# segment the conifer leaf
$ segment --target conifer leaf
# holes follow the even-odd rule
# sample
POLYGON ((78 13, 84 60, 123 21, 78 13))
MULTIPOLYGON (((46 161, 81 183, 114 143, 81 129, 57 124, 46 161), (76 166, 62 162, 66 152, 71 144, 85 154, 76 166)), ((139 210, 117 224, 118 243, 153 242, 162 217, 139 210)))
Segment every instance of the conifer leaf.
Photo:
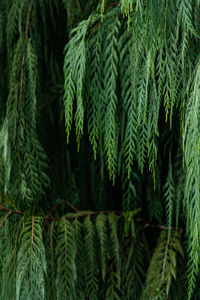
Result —
POLYGON ((64 219, 59 222, 57 232, 57 244, 56 249, 57 267, 56 282, 57 298, 58 300, 64 297, 71 299, 75 299, 75 284, 77 276, 76 266, 75 262, 76 254, 76 246, 75 241, 74 230, 73 226, 69 220, 64 219))
POLYGON ((43 221, 41 217, 29 217, 24 219, 23 228, 20 234, 20 248, 17 257, 16 282, 16 300, 23 299, 31 298, 40 299, 45 299, 45 285, 46 265, 45 250, 42 238, 42 221, 43 221))

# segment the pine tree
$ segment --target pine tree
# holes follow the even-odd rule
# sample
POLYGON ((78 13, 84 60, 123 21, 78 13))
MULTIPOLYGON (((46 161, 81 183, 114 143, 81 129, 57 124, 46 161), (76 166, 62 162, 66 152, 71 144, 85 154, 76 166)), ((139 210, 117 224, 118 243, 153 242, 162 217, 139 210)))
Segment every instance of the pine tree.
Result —
POLYGON ((0 300, 57 300, 61 299, 80 300, 149 300, 200 299, 199 285, 200 263, 200 91, 200 22, 199 18, 200 0, 120 0, 115 2, 108 0, 47 0, 0 0, 0 214, 0 300))

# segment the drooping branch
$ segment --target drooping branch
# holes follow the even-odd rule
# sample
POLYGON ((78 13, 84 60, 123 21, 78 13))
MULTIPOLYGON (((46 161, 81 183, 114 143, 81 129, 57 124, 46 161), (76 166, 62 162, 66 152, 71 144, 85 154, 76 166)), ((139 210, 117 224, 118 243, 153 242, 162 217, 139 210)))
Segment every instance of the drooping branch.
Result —
MULTIPOLYGON (((24 70, 25 58, 25 54, 24 52, 22 59, 21 66, 21 70, 20 85, 19 96, 19 100, 18 104, 20 107, 22 99, 23 82, 24 70)), ((26 23, 25 34, 24 46, 25 48, 27 43, 28 37, 28 31, 30 22, 30 18, 33 4, 33 1, 31 1, 28 12, 27 17, 26 23)))
POLYGON ((5 208, 0 202, 0 211, 4 211, 11 212, 10 214, 18 214, 22 216, 25 214, 21 211, 17 210, 13 210, 5 208))
POLYGON ((8 213, 6 214, 2 220, 2 222, 0 224, 0 229, 2 227, 7 219, 12 213, 12 211, 8 211, 8 213))
POLYGON ((169 248, 169 240, 167 240, 166 246, 164 259, 163 264, 162 272, 162 276, 161 280, 164 280, 166 267, 167 257, 168 252, 169 248))
MULTIPOLYGON (((87 216, 97 216, 100 214, 109 214, 113 213, 117 215, 122 215, 125 213, 122 211, 109 210, 103 211, 80 211, 68 202, 67 201, 60 203, 53 207, 48 214, 44 216, 44 221, 47 222, 53 222, 61 220, 64 217, 55 218, 51 217, 51 213, 60 205, 64 203, 65 204, 66 204, 76 212, 72 213, 67 216, 64 216, 65 219, 72 220, 78 218, 83 218, 87 216)), ((167 226, 160 224, 156 224, 148 222, 146 222, 143 218, 135 216, 133 216, 134 219, 136 223, 138 223, 142 225, 142 230, 146 229, 147 228, 153 228, 161 230, 169 230, 168 226, 167 226)), ((11 214, 17 214, 23 216, 24 216, 24 212, 17 210, 10 210, 6 208, 1 204, 0 205, 0 211, 6 211, 9 213, 6 215, 6 219, 11 214)), ((183 232, 185 229, 181 227, 175 228, 177 227, 171 227, 171 231, 176 231, 183 232)))
POLYGON ((33 249, 33 245, 34 235, 34 216, 32 216, 32 227, 31 240, 31 249, 33 249))

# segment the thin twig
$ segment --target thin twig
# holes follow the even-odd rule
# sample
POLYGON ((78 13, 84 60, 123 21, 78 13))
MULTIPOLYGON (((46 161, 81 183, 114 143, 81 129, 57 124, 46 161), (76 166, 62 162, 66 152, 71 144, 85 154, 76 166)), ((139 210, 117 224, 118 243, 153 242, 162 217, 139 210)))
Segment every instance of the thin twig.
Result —
MULTIPOLYGON (((64 201, 57 204, 52 208, 48 214, 49 216, 53 210, 57 208, 57 206, 58 206, 64 203, 65 204, 71 208, 76 212, 80 212, 80 210, 79 210, 74 206, 66 200, 63 200, 64 201)), ((52 192, 48 191, 46 193, 49 197, 53 198, 57 198, 56 197, 52 192)), ((61 200, 63 199, 59 199, 61 200)))
POLYGON ((12 210, 5 208, 0 202, 0 209, 1 211, 5 211, 10 212, 10 210, 12 214, 18 214, 23 216, 24 215, 22 211, 16 210, 12 210))
POLYGON ((64 201, 64 202, 59 203, 54 206, 49 212, 47 216, 50 216, 55 209, 59 206, 63 204, 65 204, 71 208, 73 208, 71 209, 78 213, 79 212, 81 212, 79 210, 70 203, 68 201, 64 201))
POLYGON ((0 224, 0 228, 1 228, 9 216, 10 214, 11 216, 12 212, 11 210, 9 211, 8 212, 4 217, 2 220, 2 222, 0 224))
MULTIPOLYGON (((166 226, 161 224, 155 224, 148 222, 147 222, 143 219, 139 217, 135 217, 135 221, 138 223, 143 223, 143 230, 147 228, 156 228, 162 230, 168 231, 170 229, 166 226)), ((177 231, 181 232, 184 231, 184 228, 178 227, 179 228, 175 227, 171 227, 172 232, 173 231, 177 231)))
MULTIPOLYGON (((119 215, 121 215, 125 212, 121 211, 112 210, 102 211, 88 211, 82 212, 72 205, 67 201, 60 203, 53 207, 50 211, 44 218, 45 221, 53 222, 61 220, 63 216, 59 218, 54 218, 50 217, 50 216, 52 212, 57 206, 62 204, 66 204, 73 209, 76 213, 72 214, 74 215, 64 216, 65 219, 73 220, 72 219, 85 217, 88 216, 95 216, 101 214, 108 214, 113 213, 119 215)), ((167 226, 159 224, 155 224, 147 222, 142 218, 140 217, 133 216, 135 222, 140 223, 143 225, 142 230, 146 229, 147 228, 156 228, 160 230, 170 230, 167 226)), ((22 216, 25 214, 21 211, 17 210, 10 210, 6 208, 0 203, 0 210, 9 212, 13 214, 18 214, 22 216)), ((174 227, 170 227, 172 231, 176 231, 183 232, 185 228, 177 227, 179 228, 174 227)))
POLYGON ((76 0, 76 2, 78 9, 82 9, 81 8, 79 0, 76 0))

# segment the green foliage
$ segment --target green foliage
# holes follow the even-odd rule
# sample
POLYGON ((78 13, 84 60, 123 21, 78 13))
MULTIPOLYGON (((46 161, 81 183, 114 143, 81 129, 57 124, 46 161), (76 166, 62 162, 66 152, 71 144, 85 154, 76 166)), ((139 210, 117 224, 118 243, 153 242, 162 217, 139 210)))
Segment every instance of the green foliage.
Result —
MULTIPOLYGON (((10 230, 11 225, 9 219, 7 219, 1 231, 1 235, 0 250, 2 254, 1 259, 1 294, 0 292, 1 298, 12 299, 14 300, 16 295, 16 280, 15 276, 16 272, 16 261, 17 257, 16 241, 14 244, 13 241, 12 236, 10 230), (9 285, 9 290, 8 288, 9 285)), ((4 217, 1 217, 1 223, 4 218, 6 216, 2 216, 4 217)))
POLYGON ((165 299, 198 299, 199 295, 200 237, 200 118, 200 57, 198 51, 200 44, 199 14, 200 0, 122 0, 117 2, 90 0, 50 0, 46 1, 20 0, 0 0, 0 227, 0 299, 12 300, 31 299, 110 300, 165 299))
POLYGON ((103 59, 104 63, 104 69, 103 67, 104 75, 104 87, 105 91, 104 98, 106 100, 104 104, 105 106, 105 125, 104 148, 107 165, 107 168, 111 179, 114 181, 116 169, 117 153, 117 148, 116 125, 115 119, 117 102, 116 87, 118 57, 117 44, 117 40, 119 31, 120 23, 118 19, 119 18, 111 19, 112 21, 108 23, 105 29, 108 33, 106 40, 106 47, 103 59))
POLYGON ((82 94, 85 69, 85 38, 86 32, 90 22, 90 18, 89 20, 83 22, 74 30, 70 33, 76 35, 70 41, 65 50, 66 52, 65 60, 64 64, 65 84, 64 82, 65 90, 64 100, 65 108, 65 118, 67 134, 67 139, 69 139, 69 135, 71 127, 72 120, 73 106, 73 101, 76 93, 77 97, 77 110, 75 115, 76 125, 76 133, 79 140, 83 132, 83 117, 84 111, 82 94), (79 34, 77 39, 76 31, 79 34), (76 78, 77 82, 75 83, 76 78))
POLYGON ((19 242, 19 248, 17 256, 16 281, 16 299, 45 299, 45 293, 44 282, 46 271, 46 264, 45 251, 42 239, 42 221, 43 221, 41 217, 36 217, 32 216, 32 217, 25 218, 22 224, 22 229, 20 233, 19 242))
POLYGON ((106 253, 108 240, 107 233, 107 228, 106 223, 107 221, 105 215, 101 214, 99 214, 98 218, 97 216, 96 227, 97 231, 99 240, 100 250, 100 257, 102 276, 103 281, 105 281, 106 270, 107 262, 106 253))
POLYGON ((176 274, 177 256, 180 255, 183 259, 184 253, 180 241, 180 234, 176 232, 172 232, 170 242, 166 233, 167 232, 162 232, 159 238, 158 245, 155 250, 151 259, 147 273, 146 281, 145 283, 145 287, 142 294, 142 299, 152 299, 150 300, 159 299, 164 299, 168 298, 171 285, 172 285, 173 280, 176 280, 176 274))
POLYGON ((164 194, 166 209, 166 216, 168 228, 168 238, 170 238, 171 229, 173 218, 173 214, 174 190, 174 185, 173 174, 173 170, 171 158, 171 151, 169 154, 169 168, 168 173, 164 187, 164 194))
POLYGON ((57 295, 57 299, 63 299, 63 297, 70 299, 74 299, 75 293, 76 268, 75 262, 76 250, 75 245, 74 230, 72 224, 67 220, 63 219, 58 225, 56 254, 57 260, 57 270, 56 283, 57 295))
POLYGON ((200 227, 198 215, 199 209, 199 184, 198 180, 199 176, 199 169, 200 165, 199 158, 199 120, 198 116, 199 108, 199 93, 200 89, 199 80, 199 71, 200 63, 199 58, 197 58, 197 64, 194 70, 193 79, 189 93, 189 96, 186 110, 185 121, 185 126, 183 142, 184 144, 184 154, 186 170, 187 170, 185 188, 185 200, 184 204, 187 212, 188 217, 187 226, 187 233, 189 236, 188 246, 189 256, 189 287, 191 292, 193 288, 195 280, 195 271, 198 267, 199 263, 199 255, 198 251, 199 243, 199 229, 200 227))

